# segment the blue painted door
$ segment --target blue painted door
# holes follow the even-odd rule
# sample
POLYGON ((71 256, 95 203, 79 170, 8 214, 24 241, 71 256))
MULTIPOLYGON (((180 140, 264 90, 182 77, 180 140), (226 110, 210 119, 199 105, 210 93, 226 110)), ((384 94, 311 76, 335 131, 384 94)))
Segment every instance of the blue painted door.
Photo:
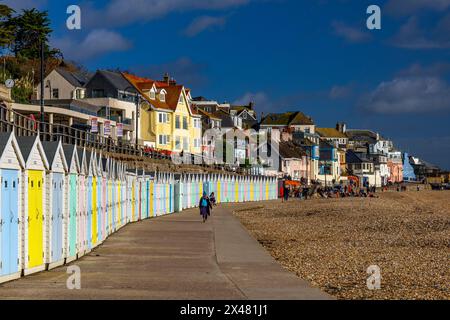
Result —
POLYGON ((58 261, 62 259, 62 236, 63 220, 62 216, 63 214, 62 209, 63 187, 63 174, 57 173, 53 173, 52 198, 52 212, 51 221, 52 231, 51 254, 51 261, 54 262, 58 261))
POLYGON ((18 237, 19 227, 18 212, 19 172, 16 170, 2 170, 2 189, 0 223, 0 275, 8 275, 18 272, 18 237))
POLYGON ((93 183, 93 179, 92 176, 88 177, 88 187, 87 194, 88 198, 87 203, 87 236, 86 234, 88 249, 92 249, 92 233, 93 235, 92 228, 92 224, 93 204, 92 189, 93 183))

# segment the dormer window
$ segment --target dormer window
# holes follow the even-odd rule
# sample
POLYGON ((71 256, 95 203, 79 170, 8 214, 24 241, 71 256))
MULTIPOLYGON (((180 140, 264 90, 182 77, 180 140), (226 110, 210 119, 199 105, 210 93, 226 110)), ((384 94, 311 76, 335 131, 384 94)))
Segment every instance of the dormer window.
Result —
POLYGON ((165 90, 161 90, 159 94, 159 99, 161 102, 165 102, 166 100, 166 92, 165 90))
POLYGON ((149 94, 150 98, 150 99, 155 100, 156 98, 156 94, 154 90, 152 89, 149 94))

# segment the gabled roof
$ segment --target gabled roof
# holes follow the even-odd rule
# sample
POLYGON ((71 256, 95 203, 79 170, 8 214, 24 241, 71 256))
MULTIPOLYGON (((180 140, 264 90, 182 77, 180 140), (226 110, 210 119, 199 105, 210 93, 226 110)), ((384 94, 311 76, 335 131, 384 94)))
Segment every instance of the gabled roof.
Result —
POLYGON ((90 80, 90 77, 80 72, 72 72, 60 67, 59 67, 54 70, 56 71, 65 79, 72 85, 75 87, 84 87, 86 83, 90 80))
POLYGON ((104 70, 98 70, 96 74, 92 77, 90 81, 95 77, 97 76, 101 76, 106 80, 116 89, 122 91, 134 92, 137 90, 129 90, 133 88, 130 82, 125 78, 121 72, 110 71, 104 70))
POLYGON ((217 111, 212 114, 216 117, 217 117, 222 120, 222 124, 221 122, 223 128, 235 128, 234 123, 229 113, 226 112, 221 109, 218 109, 217 111))
POLYGON ((78 158, 80 165, 81 166, 82 166, 83 160, 83 155, 85 151, 85 149, 81 147, 77 147, 77 152, 78 158))
POLYGON ((0 159, 3 155, 4 151, 6 147, 10 141, 15 145, 14 149, 15 149, 19 162, 22 168, 24 168, 26 164, 22 154, 16 138, 14 133, 13 132, 9 133, 3 132, 1 133, 0 134, 0 159))
MULTIPOLYGON (((9 141, 12 133, 1 132, 0 135, 0 151, 2 154, 9 141)), ((1 153, 0 155, 1 157, 1 153)))
POLYGON ((282 158, 286 159, 290 159, 294 158, 299 159, 306 155, 305 151, 299 146, 292 142, 284 142, 284 141, 279 143, 279 154, 282 158))
POLYGON ((301 112, 287 112, 279 114, 275 113, 271 113, 264 117, 262 121, 261 120, 261 125, 266 126, 272 126, 270 125, 279 126, 305 125, 314 125, 312 119, 308 117, 301 112))
POLYGON ((41 143, 43 144, 42 145, 45 153, 51 170, 53 170, 53 163, 56 156, 59 151, 60 153, 63 166, 63 168, 66 172, 68 169, 68 165, 69 165, 65 156, 64 150, 63 150, 61 141, 57 141, 57 142, 53 141, 49 142, 45 141, 41 143))
POLYGON ((25 164, 27 164, 32 151, 35 144, 38 146, 38 150, 43 162, 44 166, 48 169, 49 165, 48 161, 45 155, 42 145, 38 136, 20 136, 22 137, 17 137, 17 141, 22 155, 25 162, 25 164))
MULTIPOLYGON (((147 102, 157 109, 161 109, 170 111, 174 111, 177 109, 179 98, 183 93, 183 89, 186 90, 183 85, 171 84, 146 78, 139 77, 128 73, 122 73, 123 77, 133 85, 140 94, 144 97, 147 102), (155 85, 156 87, 166 91, 165 101, 163 102, 156 98, 152 99, 143 91, 151 89, 155 85)), ((189 104, 187 101, 189 113, 193 115, 198 114, 189 104)))
POLYGON ((52 141, 50 142, 46 141, 42 142, 42 143, 44 150, 44 151, 49 162, 51 163, 55 157, 58 151, 59 146, 59 142, 52 141))
MULTIPOLYGON (((75 145, 69 144, 63 144, 62 146, 67 163, 70 170, 70 166, 73 160, 74 155, 76 158, 77 154, 77 148, 75 145)), ((76 159, 77 164, 79 164, 79 159, 76 159)))
POLYGON ((35 143, 38 138, 37 136, 22 136, 17 138, 22 155, 25 161, 26 162, 27 162, 32 150, 35 143))
POLYGON ((315 130, 321 137, 330 138, 349 138, 345 134, 341 132, 334 128, 317 128, 317 126, 315 130))
POLYGON ((354 163, 363 163, 372 162, 370 159, 366 158, 364 154, 358 153, 358 154, 351 150, 347 150, 346 155, 346 162, 351 164, 354 163))
POLYGON ((201 109, 197 109, 198 113, 201 115, 205 116, 214 120, 222 121, 222 119, 216 116, 201 109))
MULTIPOLYGON (((123 77, 126 78, 129 83, 134 86, 134 87, 145 100, 156 109, 161 109, 170 111, 174 111, 170 107, 166 102, 163 102, 158 99, 151 99, 144 91, 145 89, 149 89, 156 83, 154 80, 142 78, 126 73, 122 73, 123 77)), ((166 98, 167 100, 167 95, 166 98)))

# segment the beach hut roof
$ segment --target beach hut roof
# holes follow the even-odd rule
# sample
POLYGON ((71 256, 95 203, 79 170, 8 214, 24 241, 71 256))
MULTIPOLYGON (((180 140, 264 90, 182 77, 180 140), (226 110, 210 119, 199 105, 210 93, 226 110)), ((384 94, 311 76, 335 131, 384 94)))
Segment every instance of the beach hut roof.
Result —
POLYGON ((14 150, 20 165, 23 169, 25 166, 25 161, 22 154, 16 138, 14 133, 10 132, 12 133, 0 133, 0 159, 1 161, 3 157, 7 148, 8 144, 12 143, 13 147, 14 150))
POLYGON ((69 172, 71 170, 71 166, 74 160, 75 160, 76 170, 78 173, 80 169, 80 164, 78 156, 77 148, 75 145, 67 144, 63 144, 62 147, 68 167, 69 172))
POLYGON ((43 164, 46 169, 50 168, 49 167, 49 164, 44 151, 43 148, 42 144, 38 136, 21 136, 23 137, 18 137, 17 140, 20 150, 24 159, 26 166, 28 166, 30 158, 30 157, 33 153, 33 150, 37 149, 41 158, 43 164))
POLYGON ((53 169, 54 161, 55 163, 58 153, 60 155, 63 167, 66 172, 68 169, 68 165, 64 154, 64 150, 63 150, 61 141, 55 142, 56 141, 52 141, 50 142, 42 142, 42 145, 50 166, 50 169, 53 169))

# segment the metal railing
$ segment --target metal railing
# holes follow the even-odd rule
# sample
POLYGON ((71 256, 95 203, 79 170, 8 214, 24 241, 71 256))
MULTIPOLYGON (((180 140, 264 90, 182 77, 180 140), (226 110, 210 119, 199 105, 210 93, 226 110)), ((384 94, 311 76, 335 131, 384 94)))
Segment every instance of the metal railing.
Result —
MULTIPOLYGON (((138 146, 133 142, 120 139, 114 139, 110 137, 60 124, 42 123, 36 119, 24 115, 8 108, 0 103, 0 132, 14 132, 17 137, 26 136, 40 136, 41 141, 57 141, 61 140, 63 144, 70 144, 99 150, 111 153, 139 156, 159 160, 173 160, 169 152, 155 149, 139 144, 138 146)), ((207 164, 213 161, 208 162, 205 156, 186 153, 183 158, 182 164, 189 165, 194 165, 221 170, 229 171, 226 166, 219 164, 207 164)))

